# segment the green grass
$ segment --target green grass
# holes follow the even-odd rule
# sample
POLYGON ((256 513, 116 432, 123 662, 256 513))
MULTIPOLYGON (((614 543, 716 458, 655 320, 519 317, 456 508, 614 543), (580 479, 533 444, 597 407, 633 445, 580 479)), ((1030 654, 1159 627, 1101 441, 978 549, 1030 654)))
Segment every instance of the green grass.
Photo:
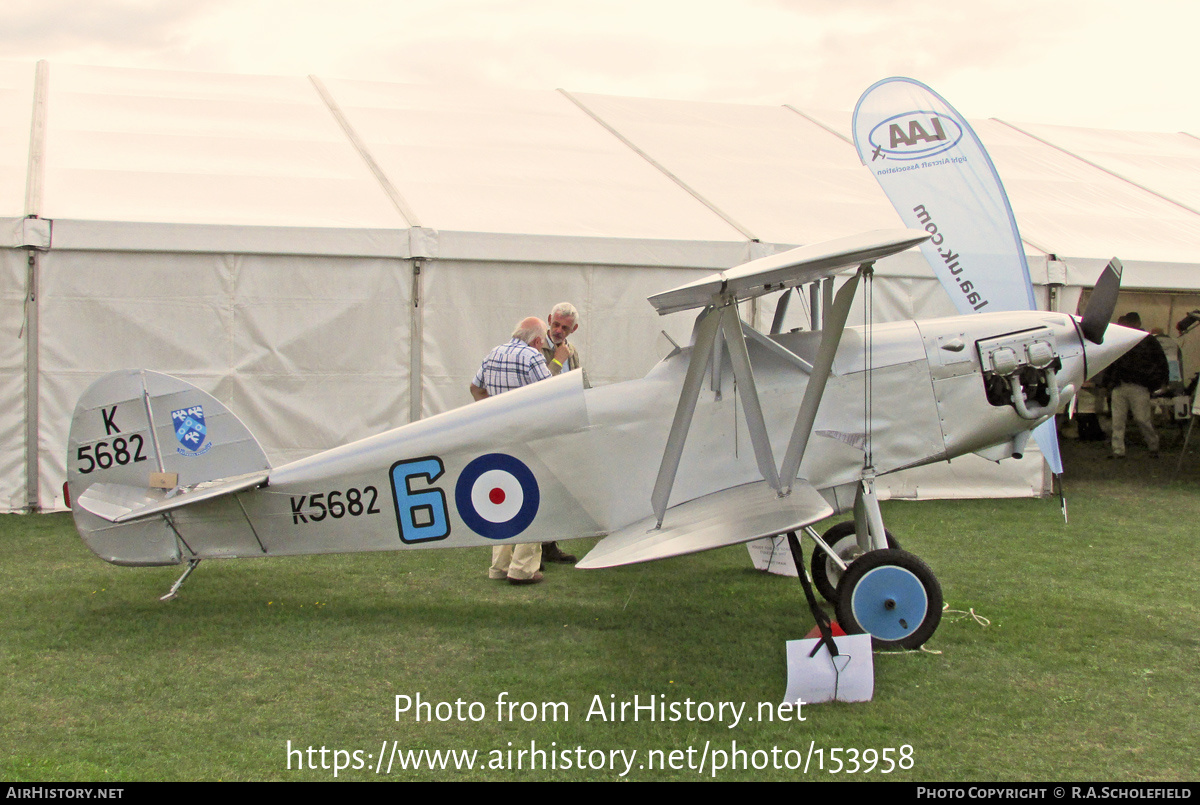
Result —
MULTIPOLYGON (((784 641, 805 635, 812 623, 796 580, 757 574, 740 547, 643 566, 587 572, 551 565, 545 584, 521 588, 486 580, 487 549, 203 563, 174 602, 158 602, 180 569, 118 569, 93 557, 76 537, 69 515, 0 516, 0 668, 0 777, 6 781, 327 780, 333 770, 288 770, 287 745, 378 753, 385 739, 410 749, 477 749, 484 763, 490 751, 529 748, 639 751, 629 779, 699 779, 696 770, 639 770, 650 750, 783 749, 830 748, 913 747, 914 768, 885 775, 774 770, 724 771, 718 779, 1067 780, 1195 780, 1200 774, 1194 743, 1200 722, 1200 613, 1195 523, 1200 521, 1200 467, 1171 484, 1175 458, 1105 462, 1099 449, 1068 445, 1069 526, 1053 501, 888 502, 883 509, 889 528, 936 571, 951 609, 973 610, 991 623, 948 615, 925 652, 875 655, 875 697, 872 703, 809 705, 802 723, 604 722, 584 719, 594 697, 666 696, 667 701, 745 702, 750 716, 761 702, 779 702, 785 683, 784 641), (487 717, 481 722, 395 720, 394 696, 420 694, 425 701, 482 702, 487 717), (498 722, 493 704, 501 691, 517 702, 566 702, 570 720, 498 722)), ((610 770, 374 772, 370 769, 341 771, 342 779, 531 780, 617 780, 610 770)), ((591 544, 575 541, 564 546, 578 553, 591 544)))

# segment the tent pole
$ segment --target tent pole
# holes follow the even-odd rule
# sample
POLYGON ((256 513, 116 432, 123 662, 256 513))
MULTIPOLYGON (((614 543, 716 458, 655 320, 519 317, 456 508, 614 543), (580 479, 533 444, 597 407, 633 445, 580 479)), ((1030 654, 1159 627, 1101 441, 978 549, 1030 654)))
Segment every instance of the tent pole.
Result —
POLYGON ((32 513, 40 511, 39 440, 39 418, 38 414, 39 390, 38 336, 39 328, 38 303, 38 267, 37 252, 30 247, 27 252, 27 290, 25 302, 25 319, 24 324, 26 351, 26 384, 25 399, 26 491, 25 510, 32 513))
POLYGON ((412 308, 410 318, 410 359, 409 363, 410 379, 410 393, 409 422, 414 422, 422 418, 423 401, 422 386, 423 362, 423 271, 424 259, 414 258, 412 262, 412 308))
MULTIPOLYGON (((27 258, 27 280, 23 328, 26 341, 25 370, 26 377, 25 398, 25 462, 26 492, 25 509, 30 512, 40 511, 39 424, 39 308, 39 264, 36 247, 23 232, 27 258)), ((43 194, 46 119, 49 73, 49 62, 42 60, 36 63, 33 105, 27 171, 25 205, 25 218, 32 219, 40 218, 43 194)), ((49 248, 48 238, 43 247, 49 248)))

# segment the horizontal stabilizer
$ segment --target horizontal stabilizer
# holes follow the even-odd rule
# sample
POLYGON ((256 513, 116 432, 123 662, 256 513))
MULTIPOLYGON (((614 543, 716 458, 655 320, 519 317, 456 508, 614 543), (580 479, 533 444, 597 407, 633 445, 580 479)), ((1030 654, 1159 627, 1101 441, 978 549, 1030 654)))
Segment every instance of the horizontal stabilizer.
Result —
POLYGON ((612 567, 678 556, 745 542, 795 530, 829 516, 834 511, 814 487, 797 479, 789 496, 781 497, 764 481, 744 485, 706 495, 668 509, 661 528, 656 528, 657 519, 654 515, 606 536, 575 566, 584 569, 612 567))
POLYGON ((256 472, 240 476, 202 483, 191 489, 171 495, 167 491, 114 483, 94 483, 78 499, 78 505, 85 510, 107 521, 119 524, 135 521, 189 505, 260 486, 268 479, 268 472, 256 472))
POLYGON ((882 258, 906 250, 930 237, 929 233, 917 230, 880 230, 839 239, 800 247, 788 251, 751 261, 648 298, 660 315, 709 306, 717 294, 733 294, 738 302, 771 292, 806 284, 835 274, 844 269, 882 258))

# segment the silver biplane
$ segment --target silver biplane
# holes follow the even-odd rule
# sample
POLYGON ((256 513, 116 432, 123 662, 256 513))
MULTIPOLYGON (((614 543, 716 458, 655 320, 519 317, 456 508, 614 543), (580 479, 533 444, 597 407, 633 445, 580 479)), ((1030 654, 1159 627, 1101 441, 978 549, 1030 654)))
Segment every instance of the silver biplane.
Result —
POLYGON ((941 586, 924 562, 889 542, 875 491, 876 476, 973 452, 994 460, 1022 454, 1031 429, 1052 416, 1088 378, 1119 357, 1145 334, 1109 324, 1119 282, 1119 262, 1109 265, 1082 318, 1051 312, 1012 312, 846 327, 852 297, 875 261, 912 247, 929 235, 903 229, 860 235, 759 259, 649 298, 660 314, 699 309, 690 346, 678 347, 642 379, 592 389, 578 370, 278 467, 272 467, 255 437, 220 401, 180 379, 147 370, 116 371, 86 390, 74 411, 68 446, 68 493, 78 531, 91 550, 113 564, 141 566, 188 564, 166 598, 170 598, 202 559, 483 546, 603 536, 577 567, 600 568, 657 560, 803 530, 815 543, 810 570, 847 632, 866 631, 882 645, 918 646, 930 637, 941 618, 941 586), (780 333, 787 296, 808 285, 825 324, 819 331, 780 333), (738 303, 769 293, 783 293, 770 333, 760 333, 741 320, 738 303), (841 511, 854 517, 820 536, 811 525, 841 511), (854 272, 834 295, 833 275, 854 272))

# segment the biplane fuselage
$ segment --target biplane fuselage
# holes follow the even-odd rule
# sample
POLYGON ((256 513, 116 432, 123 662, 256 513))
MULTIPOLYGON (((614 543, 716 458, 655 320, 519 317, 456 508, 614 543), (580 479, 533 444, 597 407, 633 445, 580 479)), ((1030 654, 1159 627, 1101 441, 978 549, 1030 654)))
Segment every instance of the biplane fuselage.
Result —
MULTIPOLYGON (((609 535, 654 519, 650 497, 691 358, 689 346, 665 358, 643 379, 589 389, 583 372, 575 371, 275 468, 245 464, 257 444, 235 417, 205 393, 164 375, 135 371, 107 378, 109 386, 81 399, 71 437, 69 477, 79 531, 99 557, 121 565, 160 565, 198 559, 477 546, 609 535), (239 470, 240 487, 186 505, 171 506, 172 498, 203 495, 206 481, 230 476, 212 467, 223 462, 239 470), (163 488, 147 488, 149 472, 177 475, 163 488), (203 434, 186 433, 187 411, 197 408, 203 434)), ((866 350, 862 328, 845 328, 791 495, 761 488, 746 500, 758 511, 807 490, 809 499, 798 518, 815 520, 851 508, 868 459, 875 475, 977 452, 996 460, 1021 450, 1024 435, 1042 420, 1023 418, 1013 406, 988 397, 980 348, 1003 336, 1050 346, 1061 367, 1053 374, 1064 403, 1085 378, 1085 349, 1073 317, 1047 312, 1011 312, 875 325, 866 350)), ((764 484, 726 351, 717 350, 706 370, 670 498, 670 506, 764 484)), ((772 444, 786 444, 806 389, 822 333, 796 332, 745 339, 764 420, 772 444)), ((1105 346, 1087 345, 1086 369, 1094 374, 1142 335, 1113 326, 1105 346)), ((597 549, 602 567, 716 547, 684 541, 649 554, 597 549)))
POLYGON ((1031 432, 1070 400, 1082 383, 1133 346, 1145 334, 1108 325, 1120 284, 1119 260, 1107 267, 1081 319, 1055 313, 1011 312, 847 328, 854 293, 875 262, 929 238, 924 231, 873 232, 764 257, 650 297, 659 314, 699 310, 690 347, 678 348, 641 380, 589 389, 584 371, 570 372, 273 469, 253 434, 220 401, 182 380, 142 369, 109 374, 93 383, 77 404, 68 442, 68 488, 78 531, 92 550, 110 562, 129 565, 188 564, 164 599, 171 598, 203 559, 476 546, 602 536, 578 567, 607 567, 659 559, 785 534, 796 567, 803 563, 799 531, 815 542, 810 574, 846 629, 867 631, 879 645, 913 648, 926 642, 941 621, 942 595, 935 575, 918 557, 895 546, 884 525, 874 484, 875 476, 975 452, 994 461, 1021 453, 1031 432), (759 333, 740 320, 738 304, 781 291, 772 330, 779 331, 790 293, 806 283, 820 302, 821 332, 759 333), (850 509, 855 519, 818 534, 811 524, 850 509), (856 270, 834 295, 833 275, 851 267, 856 270))

